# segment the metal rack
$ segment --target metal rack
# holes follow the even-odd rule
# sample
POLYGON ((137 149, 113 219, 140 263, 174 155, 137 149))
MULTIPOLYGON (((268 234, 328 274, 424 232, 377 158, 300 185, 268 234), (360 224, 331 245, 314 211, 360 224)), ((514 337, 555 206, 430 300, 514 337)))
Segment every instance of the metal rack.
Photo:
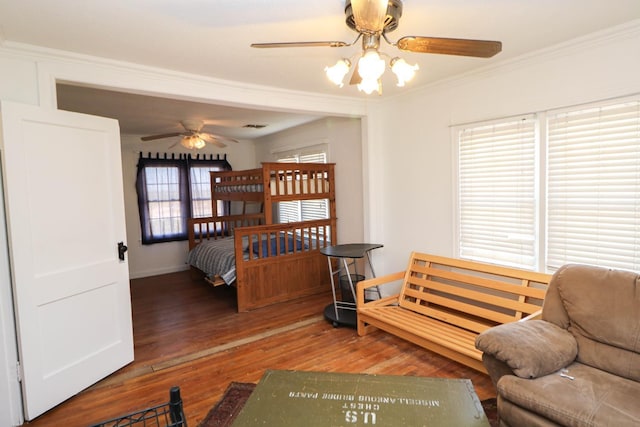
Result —
MULTIPOLYGON (((324 314, 326 319, 332 322, 334 326, 344 325, 355 327, 357 322, 356 309, 356 293, 354 284, 366 277, 358 273, 356 260, 364 257, 374 278, 375 274, 369 252, 375 249, 383 247, 383 244, 359 243, 353 243, 351 244, 343 244, 321 248, 320 252, 324 255, 327 256, 333 295, 333 303, 325 307, 324 314), (338 282, 341 288, 342 300, 338 299, 336 289, 336 275, 338 278, 338 282), (338 266, 334 270, 333 261, 338 260, 338 266), (346 288, 346 292, 342 291, 342 287, 346 288)), ((376 287, 377 295, 380 299, 380 292, 376 287)))
POLYGON ((175 386, 170 389, 170 398, 168 403, 156 406, 108 420, 93 425, 90 427, 183 427, 187 427, 187 423, 184 414, 181 396, 179 387, 175 386))

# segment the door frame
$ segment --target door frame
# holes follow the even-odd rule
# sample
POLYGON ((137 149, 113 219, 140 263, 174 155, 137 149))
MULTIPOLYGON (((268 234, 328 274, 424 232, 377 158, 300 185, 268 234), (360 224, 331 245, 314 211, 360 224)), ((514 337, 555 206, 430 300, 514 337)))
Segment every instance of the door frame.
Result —
MULTIPOLYGON (((0 288, 0 326, 3 341, 0 353, 0 401, 4 402, 0 405, 0 424, 11 423, 16 426, 22 424, 24 420, 21 389, 18 376, 18 353, 12 281, 10 266, 4 204, 4 188, 0 162, 0 283, 4 283, 0 288)), ((0 152, 0 156, 4 153, 0 152)))

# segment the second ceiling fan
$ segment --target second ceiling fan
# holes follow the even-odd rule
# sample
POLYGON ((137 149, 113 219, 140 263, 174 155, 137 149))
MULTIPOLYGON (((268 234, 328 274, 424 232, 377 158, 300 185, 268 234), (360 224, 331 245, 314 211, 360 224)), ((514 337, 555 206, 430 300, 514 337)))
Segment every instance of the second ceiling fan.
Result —
MULTIPOLYGON (((375 90, 381 92, 380 78, 384 72, 385 63, 378 51, 381 39, 403 51, 488 58, 494 56, 502 50, 502 44, 498 41, 418 36, 405 36, 394 42, 387 37, 387 33, 396 29, 403 10, 402 0, 347 0, 345 5, 346 25, 359 34, 351 44, 343 41, 314 41, 253 43, 250 47, 259 48, 317 47, 344 47, 353 45, 362 39, 362 54, 357 63, 349 84, 356 84, 360 90, 370 94, 375 90)), ((402 58, 392 58, 389 65, 398 78, 398 85, 403 86, 405 81, 412 79, 418 65, 410 66, 402 58)), ((325 69, 330 80, 342 87, 342 79, 351 69, 351 62, 347 59, 343 58, 334 65, 325 69)))
MULTIPOLYGON (((203 132, 204 122, 200 120, 185 120, 180 122, 185 131, 161 134, 141 137, 141 141, 149 141, 174 137, 181 136, 180 144, 189 149, 200 149, 205 147, 207 142, 222 148, 227 146, 223 141, 232 142, 239 142, 235 139, 207 132, 203 132)), ((176 145, 177 143, 173 145, 170 148, 176 145)))

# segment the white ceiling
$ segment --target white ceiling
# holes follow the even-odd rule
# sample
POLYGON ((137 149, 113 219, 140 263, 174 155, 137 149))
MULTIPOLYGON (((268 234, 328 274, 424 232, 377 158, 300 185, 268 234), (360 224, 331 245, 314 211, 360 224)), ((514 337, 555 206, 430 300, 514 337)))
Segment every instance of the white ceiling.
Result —
POLYGON ((152 135, 184 131, 180 121, 185 120, 201 120, 204 124, 203 131, 240 140, 251 140, 309 122, 320 118, 313 115, 250 109, 225 106, 111 91, 101 89, 58 84, 57 97, 59 109, 118 119, 121 133, 133 135, 152 135), (265 125, 264 128, 247 127, 247 125, 265 125))
MULTIPOLYGON (((367 97, 348 85, 340 89, 327 81, 323 69, 342 57, 351 57, 359 51, 359 45, 340 48, 317 47, 313 48, 257 49, 248 46, 253 42, 339 40, 351 43, 357 35, 344 24, 344 0, 109 0, 97 1, 69 0, 0 0, 0 41, 7 44, 24 43, 169 69, 221 79, 301 91, 351 97, 367 97)), ((640 18, 640 0, 404 0, 404 11, 397 30, 389 34, 391 41, 409 35, 483 39, 503 41, 503 51, 491 59, 484 59, 402 52, 384 43, 381 50, 392 56, 398 55, 420 66, 417 76, 405 89, 395 87, 391 73, 384 73, 382 97, 386 97, 445 78, 513 58, 607 28, 640 18)), ((122 130, 140 134, 169 132, 177 128, 179 120, 192 117, 178 116, 176 104, 156 102, 154 108, 135 109, 132 99, 114 99, 111 93, 105 104, 116 104, 115 111, 105 111, 107 116, 122 115, 122 105, 132 104, 125 117, 120 117, 122 130)), ((261 132, 246 133, 248 138, 315 118, 278 114, 262 117, 258 113, 218 107, 206 112, 201 104, 193 106, 193 113, 204 119, 226 121, 237 124, 268 122, 271 126, 261 132)), ((70 91, 65 97, 73 108, 72 102, 81 103, 90 98, 92 104, 100 104, 98 92, 82 95, 81 91, 70 91)))

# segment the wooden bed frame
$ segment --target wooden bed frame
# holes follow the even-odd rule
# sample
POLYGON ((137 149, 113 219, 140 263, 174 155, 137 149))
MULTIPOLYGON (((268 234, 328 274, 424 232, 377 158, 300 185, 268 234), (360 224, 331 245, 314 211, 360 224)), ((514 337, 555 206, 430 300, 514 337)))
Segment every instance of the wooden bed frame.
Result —
POLYGON ((319 252, 320 248, 337 244, 334 164, 302 163, 263 163, 261 168, 243 171, 211 172, 213 217, 189 219, 189 250, 203 241, 233 236, 236 265, 236 282, 238 311, 241 312, 326 291, 331 289, 327 258, 319 252), (329 217, 325 219, 281 224, 274 223, 274 207, 281 201, 329 199, 329 217), (221 216, 217 211, 218 200, 242 202, 242 213, 221 216), (276 253, 263 253, 263 244, 272 240, 278 245, 276 253), (247 203, 259 203, 262 207, 258 213, 246 213, 247 203), (280 240, 283 236, 296 236, 305 243, 297 247, 287 239, 280 240))

